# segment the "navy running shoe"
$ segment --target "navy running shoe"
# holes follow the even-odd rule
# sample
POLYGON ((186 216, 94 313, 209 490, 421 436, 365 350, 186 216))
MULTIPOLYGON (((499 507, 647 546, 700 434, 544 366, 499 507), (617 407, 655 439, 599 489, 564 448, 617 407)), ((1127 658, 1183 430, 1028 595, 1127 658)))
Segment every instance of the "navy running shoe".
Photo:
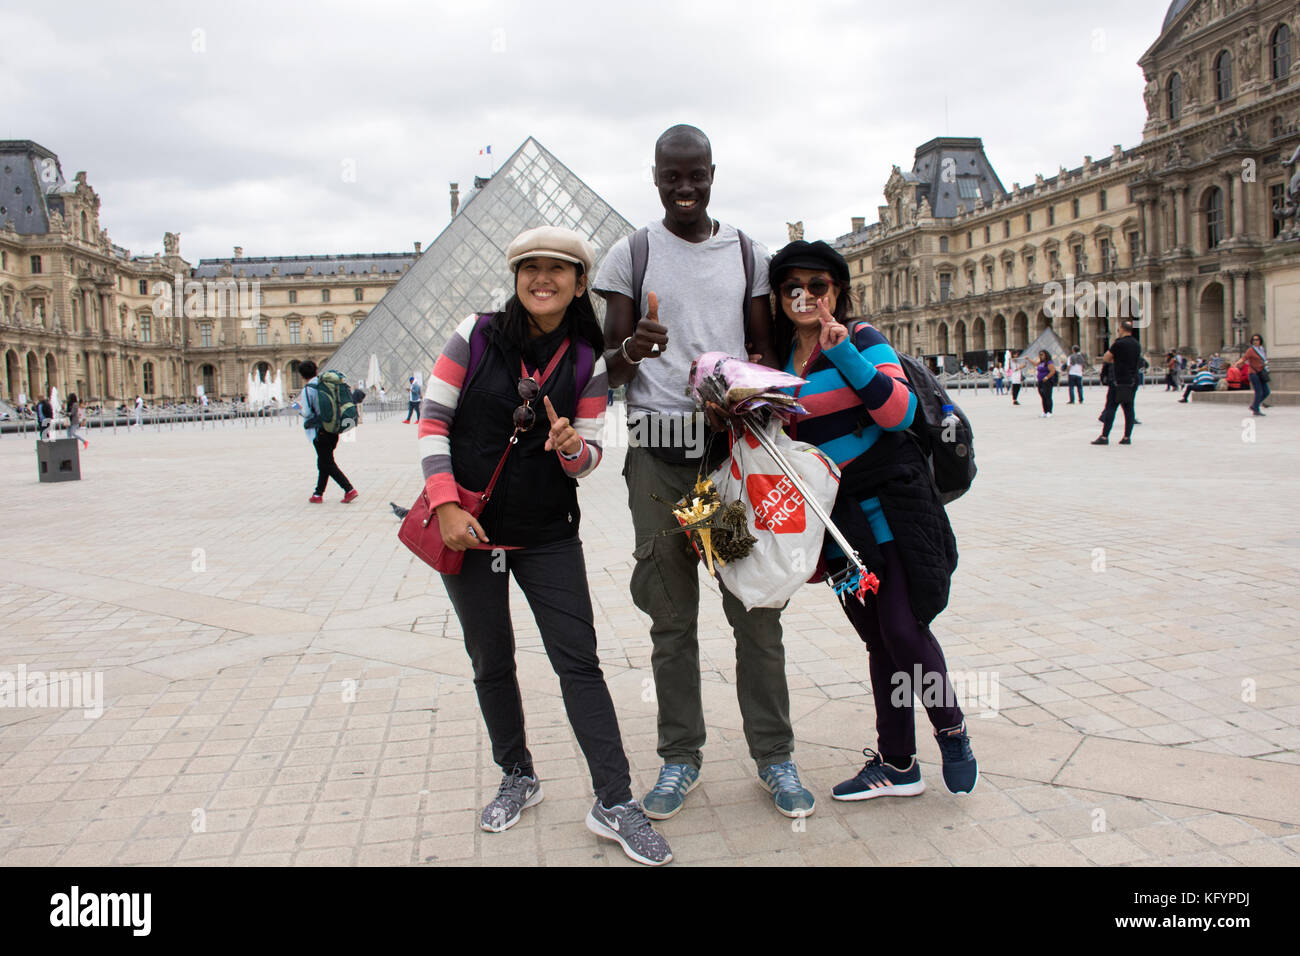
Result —
POLYGON ((942 757, 942 773, 945 784, 950 793, 959 794, 972 792, 978 780, 978 766, 972 751, 964 720, 958 726, 940 731, 935 735, 942 757))
POLYGON ((833 799, 844 801, 859 801, 884 796, 916 796, 926 790, 917 761, 914 756, 908 769, 900 770, 886 763, 876 751, 864 748, 863 754, 868 757, 867 763, 854 778, 836 785, 832 791, 833 799))

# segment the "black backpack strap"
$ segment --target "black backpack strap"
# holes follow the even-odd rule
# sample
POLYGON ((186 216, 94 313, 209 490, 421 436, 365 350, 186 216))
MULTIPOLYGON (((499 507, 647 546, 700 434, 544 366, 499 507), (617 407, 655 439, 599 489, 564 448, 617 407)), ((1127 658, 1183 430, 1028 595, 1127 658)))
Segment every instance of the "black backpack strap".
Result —
POLYGON ((745 290, 742 311, 746 331, 748 329, 751 311, 754 285, 753 262, 753 247, 752 240, 742 231, 737 229, 742 258, 745 277, 745 290))
POLYGON ((634 305, 634 323, 641 319, 641 299, 645 274, 648 261, 648 227, 643 227, 632 234, 629 238, 629 245, 632 267, 632 297, 634 305))

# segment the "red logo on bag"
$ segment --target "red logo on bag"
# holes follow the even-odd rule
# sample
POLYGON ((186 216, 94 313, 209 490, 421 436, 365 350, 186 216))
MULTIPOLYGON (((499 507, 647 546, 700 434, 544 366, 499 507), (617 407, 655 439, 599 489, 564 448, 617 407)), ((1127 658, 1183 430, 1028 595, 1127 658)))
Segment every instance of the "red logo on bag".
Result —
POLYGON ((755 515, 756 525, 777 534, 788 533, 802 533, 806 527, 805 504, 804 499, 789 478, 782 474, 775 475, 755 474, 746 479, 746 490, 755 515))

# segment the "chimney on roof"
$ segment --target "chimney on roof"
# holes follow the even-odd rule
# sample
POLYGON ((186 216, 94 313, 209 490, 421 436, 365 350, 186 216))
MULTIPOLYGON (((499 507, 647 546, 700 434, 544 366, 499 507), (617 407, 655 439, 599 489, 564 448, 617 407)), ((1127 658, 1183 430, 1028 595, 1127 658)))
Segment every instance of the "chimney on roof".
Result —
POLYGON ((458 211, 459 205, 459 186, 457 182, 452 182, 450 185, 450 199, 451 217, 454 218, 458 211))
POLYGON ((239 246, 235 246, 233 252, 235 259, 239 259, 243 257, 243 248, 239 246))
POLYGON ((851 218, 852 230, 854 233, 862 231, 865 227, 865 217, 858 216, 851 218))
POLYGON ((422 243, 419 241, 414 241, 414 252, 417 257, 421 254, 421 249, 422 243))

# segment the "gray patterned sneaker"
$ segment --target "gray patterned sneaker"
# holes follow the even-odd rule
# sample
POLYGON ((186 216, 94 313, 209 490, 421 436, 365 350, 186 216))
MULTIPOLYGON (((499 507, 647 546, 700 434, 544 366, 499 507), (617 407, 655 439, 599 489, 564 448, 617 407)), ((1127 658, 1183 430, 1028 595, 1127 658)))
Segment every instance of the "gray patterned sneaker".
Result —
POLYGON ((504 776, 495 797, 484 809, 481 815, 481 829, 491 832, 501 832, 511 827, 518 822, 522 809, 534 806, 542 801, 543 797, 539 782, 536 778, 524 776, 517 768, 504 776))
POLYGON ((668 842, 654 830, 649 820, 635 799, 608 809, 603 807, 598 798, 586 818, 586 827, 596 835, 617 841, 627 856, 637 862, 652 866, 662 865, 673 860, 668 842))
POLYGON ((814 812, 815 799, 812 793, 802 786, 795 764, 791 760, 784 763, 771 765, 760 773, 760 780, 773 795, 776 809, 784 815, 795 818, 809 816, 814 812))
POLYGON ((643 801, 644 814, 652 819, 658 820, 669 819, 682 809, 685 797, 699 782, 699 770, 688 764, 673 763, 663 765, 660 770, 656 784, 646 795, 643 801))

